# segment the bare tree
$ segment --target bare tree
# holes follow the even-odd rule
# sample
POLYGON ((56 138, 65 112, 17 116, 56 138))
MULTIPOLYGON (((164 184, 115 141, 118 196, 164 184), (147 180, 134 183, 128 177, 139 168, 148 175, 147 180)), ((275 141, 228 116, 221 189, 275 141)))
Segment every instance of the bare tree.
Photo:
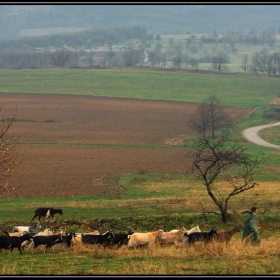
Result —
POLYGON ((190 123, 193 128, 200 134, 206 137, 207 134, 210 134, 213 139, 215 138, 215 132, 220 129, 228 127, 232 125, 232 122, 229 116, 225 112, 221 105, 221 101, 216 95, 212 95, 201 103, 197 108, 196 113, 192 114, 190 123))
POLYGON ((222 54, 217 54, 219 55, 212 56, 211 60, 212 66, 213 69, 219 71, 229 71, 229 67, 227 66, 228 60, 226 55, 222 54))
POLYGON ((160 60, 162 67, 165 67, 167 59, 167 54, 165 53, 161 53, 160 56, 160 60))
POLYGON ((278 53, 274 52, 274 53, 269 55, 266 61, 266 68, 268 75, 277 75, 279 73, 280 69, 280 53, 278 53))
POLYGON ((156 51, 149 51, 148 54, 148 58, 149 62, 151 62, 153 68, 155 65, 157 55, 156 51))
POLYGON ((186 67, 186 69, 188 64, 193 68, 198 69, 199 64, 199 60, 195 58, 187 58, 185 61, 186 67))
POLYGON ((180 69, 181 68, 181 64, 184 62, 184 58, 183 55, 179 55, 179 53, 177 56, 173 57, 172 61, 174 65, 174 67, 176 67, 180 69))
POLYGON ((90 66, 92 67, 93 66, 94 58, 95 53, 92 51, 89 52, 88 61, 90 66))
MULTIPOLYGON (((17 144, 21 136, 14 134, 16 133, 11 133, 11 128, 15 120, 16 112, 9 118, 3 118, 0 126, 0 196, 13 190, 16 187, 9 187, 9 179, 13 170, 20 164, 19 159, 19 148, 17 144)), ((0 108, 0 112, 2 113, 2 108, 0 108)))
MULTIPOLYGON (((253 177, 255 169, 260 166, 264 159, 261 154, 253 155, 249 153, 239 145, 235 144, 232 140, 233 126, 215 125, 211 124, 206 118, 211 110, 207 104, 203 102, 198 111, 201 115, 192 122, 198 125, 197 129, 200 133, 193 143, 194 148, 194 152, 188 155, 192 157, 193 161, 192 168, 192 172, 197 174, 198 178, 206 188, 207 192, 219 209, 224 223, 228 223, 228 204, 230 198, 252 188, 257 184, 253 177), (215 133, 215 137, 213 137, 213 129, 215 133), (201 120, 201 125, 197 120, 201 120), (208 130, 210 130, 210 134, 207 134, 208 130), (221 189, 221 183, 223 187, 221 189)), ((222 116, 219 110, 213 112, 219 124, 222 116)), ((220 108, 215 106, 211 108, 220 108)))
POLYGON ((249 60, 248 55, 245 54, 240 64, 240 68, 243 69, 245 73, 246 73, 250 66, 249 65, 249 60))
POLYGON ((136 49, 132 48, 128 48, 130 49, 125 51, 122 54, 122 61, 123 59, 124 66, 129 67, 133 67, 137 65, 141 60, 143 56, 144 55, 143 50, 136 49))
POLYGON ((73 58, 73 53, 71 50, 65 49, 67 50, 58 50, 50 53, 50 60, 51 64, 52 64, 57 67, 65 67, 66 63, 70 63, 73 58))
POLYGON ((117 54, 113 51, 111 50, 107 52, 106 55, 109 61, 109 66, 112 66, 112 58, 117 54))

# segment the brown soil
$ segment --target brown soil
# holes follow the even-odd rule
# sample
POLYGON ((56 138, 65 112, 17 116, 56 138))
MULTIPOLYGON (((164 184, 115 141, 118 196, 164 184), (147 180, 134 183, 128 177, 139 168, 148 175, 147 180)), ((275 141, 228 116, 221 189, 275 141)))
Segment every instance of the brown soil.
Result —
MULTIPOLYGON (((185 149, 169 149, 144 147, 139 145, 164 145, 179 146, 187 141, 189 136, 194 134, 189 125, 190 115, 195 111, 197 104, 192 103, 100 97, 44 94, 0 93, 2 110, 1 118, 10 117, 17 109, 17 120, 13 125, 11 130, 21 136, 21 142, 44 143, 57 143, 62 145, 20 145, 20 158, 22 162, 14 172, 9 185, 14 190, 1 197, 45 197, 108 194, 112 195, 124 192, 123 188, 118 184, 118 177, 122 174, 145 173, 186 173, 189 165, 185 149), (83 144, 116 144, 116 146, 92 146, 83 144), (120 145, 132 145, 125 148, 120 145), (79 145, 66 145, 70 143, 79 145)), ((249 115, 252 111, 246 109, 226 108, 233 118, 237 121, 249 115)))

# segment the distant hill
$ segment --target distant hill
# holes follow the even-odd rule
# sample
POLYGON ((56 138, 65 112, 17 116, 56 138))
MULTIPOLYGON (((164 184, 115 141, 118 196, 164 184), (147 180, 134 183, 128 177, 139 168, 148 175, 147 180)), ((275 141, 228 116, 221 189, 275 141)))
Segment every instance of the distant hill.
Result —
POLYGON ((280 30, 280 5, 169 5, 145 5, 141 4, 127 5, 94 5, 36 5, 0 5, 0 39, 17 38, 27 36, 47 35, 52 33, 73 32, 89 29, 98 28, 145 26, 150 34, 168 35, 185 34, 189 32, 192 34, 201 34, 224 33, 228 31, 247 32, 252 29, 260 32, 271 28, 277 31, 280 30))

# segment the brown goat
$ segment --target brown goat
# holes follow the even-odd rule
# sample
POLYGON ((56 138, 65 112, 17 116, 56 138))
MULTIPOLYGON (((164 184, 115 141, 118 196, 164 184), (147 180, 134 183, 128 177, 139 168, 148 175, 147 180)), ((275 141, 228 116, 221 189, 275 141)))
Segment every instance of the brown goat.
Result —
POLYGON ((181 227, 178 231, 174 232, 165 232, 164 235, 166 236, 155 239, 157 240, 157 241, 161 246, 175 244, 173 245, 177 245, 180 241, 180 238, 185 235, 183 234, 188 231, 184 228, 186 227, 181 227))
POLYGON ((224 243, 228 244, 235 232, 239 232, 241 231, 239 226, 234 226, 231 230, 217 233, 214 238, 216 241, 221 242, 226 242, 224 243))

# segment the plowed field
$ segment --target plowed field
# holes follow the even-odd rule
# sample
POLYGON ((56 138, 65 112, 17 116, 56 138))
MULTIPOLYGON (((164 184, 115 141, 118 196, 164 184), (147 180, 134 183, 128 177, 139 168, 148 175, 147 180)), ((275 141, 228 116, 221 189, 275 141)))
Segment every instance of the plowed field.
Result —
MULTIPOLYGON (((178 102, 113 98, 65 95, 0 93, 2 110, 1 117, 9 117, 17 110, 16 121, 13 125, 11 131, 21 136, 21 141, 30 144, 20 146, 20 154, 21 164, 14 172, 9 184, 14 190, 1 197, 44 197, 90 195, 107 193, 112 195, 121 193, 125 190, 118 183, 118 178, 121 174, 146 173, 185 173, 189 165, 185 149, 152 148, 153 145, 171 145, 180 147, 194 133, 189 125, 190 115, 195 111, 197 104, 178 102), (91 144, 109 144, 107 146, 91 144)), ((238 121, 250 114, 251 110, 231 108, 226 108, 234 119, 238 121)))

